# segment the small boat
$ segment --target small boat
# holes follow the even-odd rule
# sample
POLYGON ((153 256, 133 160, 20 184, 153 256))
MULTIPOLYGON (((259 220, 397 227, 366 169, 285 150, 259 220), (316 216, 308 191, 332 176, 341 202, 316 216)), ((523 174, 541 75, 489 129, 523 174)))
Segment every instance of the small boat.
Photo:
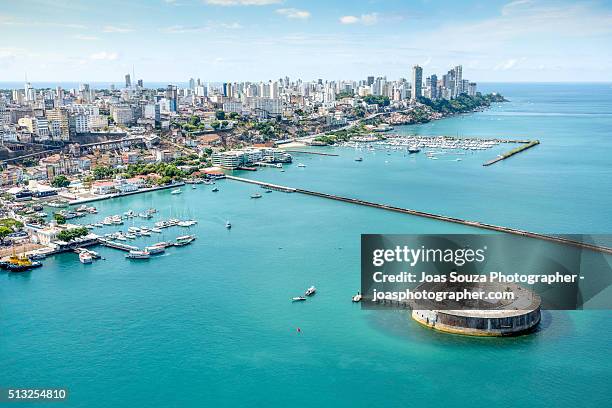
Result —
POLYGON ((298 297, 293 297, 292 300, 293 302, 304 301, 306 300, 306 297, 300 296, 296 296, 298 297))
POLYGON ((362 295, 358 292, 357 294, 352 297, 352 302, 357 303, 361 301, 362 299, 362 295))
POLYGON ((250 196, 253 200, 254 199, 262 198, 262 195, 258 193, 255 193, 250 196))
POLYGON ((187 235, 185 236, 181 236, 176 238, 175 246, 184 246, 189 244, 195 240, 197 238, 196 237, 191 235, 187 235))
POLYGON ((359 157, 354 159, 356 160, 354 161, 361 162, 363 161, 363 158, 361 157, 359 157))
POLYGON ((41 253, 37 253, 35 254, 30 254, 29 257, 30 260, 38 260, 45 259, 46 257, 46 255, 41 253))
POLYGON ((148 259, 150 258, 150 254, 148 251, 144 250, 145 251, 137 250, 131 250, 127 255, 126 253, 126 258, 133 259, 148 259))
POLYGON ((129 234, 125 234, 125 238, 132 239, 136 239, 136 235, 135 234, 127 233, 129 234))
POLYGON ((300 163, 296 166, 298 167, 302 167, 300 168, 306 167, 306 165, 302 163, 300 163))
POLYGON ((140 233, 141 235, 146 236, 151 236, 151 232, 150 232, 147 230, 141 230, 140 233))
POLYGON ((216 187, 211 190, 213 192, 217 192, 220 190, 216 187))
POLYGON ((317 289, 313 286, 310 286, 305 292, 305 296, 311 296, 315 294, 316 290, 317 289))
POLYGON ((151 228, 151 232, 157 233, 161 233, 162 231, 162 230, 156 227, 155 228, 151 228))
POLYGON ((96 223, 92 225, 94 225, 94 226, 99 228, 104 226, 103 225, 102 223, 96 223))
POLYGON ((151 246, 145 247, 145 250, 151 254, 151 255, 160 254, 165 252, 165 246, 160 244, 156 244, 151 246))
POLYGON ((420 152, 420 148, 419 148, 415 146, 412 146, 408 148, 408 152, 411 154, 420 152))
POLYGON ((149 219, 152 218, 152 214, 148 212, 142 212, 137 215, 141 218, 149 219))
POLYGON ((93 262, 93 257, 89 252, 83 251, 79 253, 79 259, 81 263, 85 264, 89 264, 93 262))
POLYGON ((228 220, 225 225, 225 226, 227 229, 231 229, 232 226, 230 222, 228 220))
POLYGON ((194 185, 192 185, 192 189, 196 189, 196 186, 194 185))
POLYGON ((274 191, 270 189, 266 189, 265 192, 266 193, 271 193, 274 191))
POLYGON ((115 239, 121 241, 125 241, 127 240, 126 236, 123 235, 123 234, 119 234, 115 236, 115 239))
POLYGON ((137 227, 129 227, 128 230, 131 233, 139 232, 141 230, 137 227))
POLYGON ((183 193, 182 192, 180 188, 178 188, 173 190, 172 189, 171 194, 175 195, 183 193))

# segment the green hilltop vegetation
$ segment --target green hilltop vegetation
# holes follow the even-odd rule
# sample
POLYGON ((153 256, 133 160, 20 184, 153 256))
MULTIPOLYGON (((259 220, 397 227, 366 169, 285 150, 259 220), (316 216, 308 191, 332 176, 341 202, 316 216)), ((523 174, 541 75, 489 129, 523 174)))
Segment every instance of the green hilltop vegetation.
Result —
POLYGON ((493 93, 484 95, 478 93, 474 96, 470 96, 466 94, 461 94, 452 100, 442 99, 433 100, 423 97, 419 98, 419 102, 431 108, 434 112, 446 115, 473 111, 483 107, 487 107, 496 102, 506 102, 507 100, 500 94, 493 93))

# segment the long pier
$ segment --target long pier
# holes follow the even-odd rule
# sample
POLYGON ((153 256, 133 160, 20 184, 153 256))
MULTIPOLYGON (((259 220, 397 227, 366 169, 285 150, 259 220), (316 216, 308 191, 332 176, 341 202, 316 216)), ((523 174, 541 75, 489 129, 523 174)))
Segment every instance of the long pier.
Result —
POLYGON ((286 152, 291 153, 295 153, 308 154, 326 156, 332 156, 336 157, 340 155, 337 154, 320 152, 309 151, 291 150, 285 150, 286 152))
POLYGON ((227 176, 228 179, 247 183, 256 184, 266 188, 274 189, 282 191, 293 192, 359 205, 381 209, 416 216, 478 228, 522 236, 591 250, 608 254, 612 254, 612 248, 577 241, 561 237, 537 233, 519 229, 480 222, 461 219, 412 209, 404 208, 347 197, 297 188, 286 187, 244 178, 232 176, 227 176))

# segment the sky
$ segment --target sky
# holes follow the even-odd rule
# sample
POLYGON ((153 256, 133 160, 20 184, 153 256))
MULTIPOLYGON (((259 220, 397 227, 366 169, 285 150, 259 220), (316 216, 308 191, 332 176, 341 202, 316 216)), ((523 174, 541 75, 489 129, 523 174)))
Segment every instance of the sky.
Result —
POLYGON ((385 76, 389 79, 409 78, 412 65, 422 65, 425 77, 431 73, 442 74, 455 65, 462 64, 464 78, 479 82, 581 82, 612 81, 612 1, 505 0, 474 1, 466 0, 351 0, 104 0, 0 0, 0 81, 23 81, 26 74, 29 81, 122 82, 124 74, 133 72, 146 82, 185 81, 192 77, 212 82, 269 80, 287 76, 294 79, 362 79, 369 75, 385 76))

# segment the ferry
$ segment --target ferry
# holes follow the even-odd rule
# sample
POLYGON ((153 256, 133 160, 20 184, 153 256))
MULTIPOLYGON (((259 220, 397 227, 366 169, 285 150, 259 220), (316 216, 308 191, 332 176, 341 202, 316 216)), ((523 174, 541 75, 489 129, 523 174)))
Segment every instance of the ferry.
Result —
POLYGON ((165 246, 163 243, 159 243, 154 245, 146 247, 145 246, 145 251, 152 255, 164 253, 165 251, 165 246))
POLYGON ((250 197, 253 199, 263 198, 262 197, 262 195, 258 193, 254 193, 256 194, 252 194, 250 197))
POLYGON ((150 258, 150 254, 148 251, 144 250, 145 251, 137 250, 130 250, 128 254, 125 254, 126 258, 133 259, 148 259, 150 258))
POLYGON ((304 301, 306 300, 306 297, 300 296, 296 296, 298 297, 293 297, 292 300, 293 302, 304 301))
POLYGON ((187 235, 185 236, 181 236, 176 238, 175 246, 184 246, 189 244, 195 240, 196 238, 195 236, 191 235, 187 235))
POLYGON ((173 190, 172 189, 171 194, 175 195, 183 193, 181 192, 183 191, 179 188, 173 190))
POLYGON ((311 296, 315 294, 316 290, 317 289, 313 286, 310 286, 305 292, 305 296, 311 296))
POLYGON ((81 263, 85 264, 89 264, 93 262, 93 257, 89 252, 83 251, 79 253, 79 259, 81 263))
POLYGON ((225 226, 227 229, 231 229, 232 226, 230 222, 228 220, 225 225, 225 226))

